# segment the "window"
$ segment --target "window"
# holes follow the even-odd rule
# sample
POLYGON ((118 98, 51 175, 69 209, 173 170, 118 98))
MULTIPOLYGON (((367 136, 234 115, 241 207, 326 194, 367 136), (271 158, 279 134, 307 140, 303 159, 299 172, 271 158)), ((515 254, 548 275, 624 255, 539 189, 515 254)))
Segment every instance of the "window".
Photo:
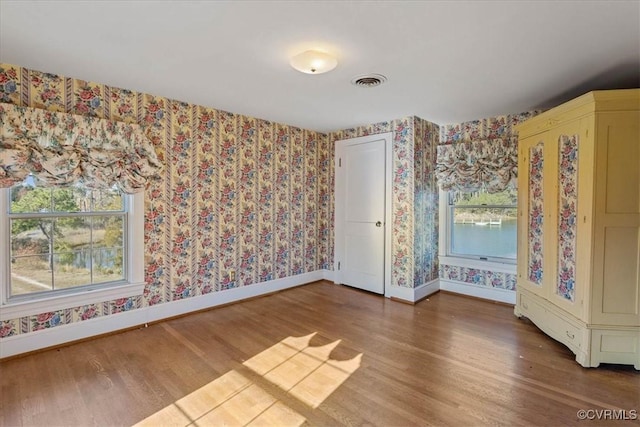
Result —
POLYGON ((517 209, 517 193, 515 189, 510 189, 497 193, 488 193, 483 190, 475 192, 448 192, 447 197, 447 226, 448 232, 447 255, 485 260, 515 263, 517 249, 516 217, 517 209))
POLYGON ((146 134, 146 129, 139 125, 7 104, 2 104, 0 111, 2 126, 2 171, 0 194, 0 320, 10 319, 129 297, 142 294, 144 286, 144 188, 161 173, 163 166, 146 134), (38 188, 30 173, 44 183, 56 184, 55 189, 38 188), (103 192, 88 191, 75 184, 82 181, 92 184, 103 192), (128 194, 123 196, 111 190, 114 186, 128 194))
POLYGON ((51 292, 61 292, 69 289, 113 282, 121 282, 125 279, 126 211, 124 196, 118 190, 92 191, 80 185, 62 188, 42 188, 30 177, 25 183, 11 187, 8 216, 10 233, 10 274, 8 299, 51 292))
MULTIPOLYGON (((2 236, 7 236, 0 250, 0 271, 4 280, 1 293, 2 301, 1 319, 11 318, 12 307, 28 308, 29 303, 47 302, 27 310, 26 314, 37 314, 45 307, 46 311, 141 294, 143 285, 143 210, 144 194, 126 195, 116 189, 92 190, 78 184, 67 187, 49 188, 39 185, 31 175, 22 183, 0 191, 0 231, 2 236), (59 303, 51 305, 52 300, 59 303)), ((19 315, 26 315, 24 311, 18 311, 19 315)))

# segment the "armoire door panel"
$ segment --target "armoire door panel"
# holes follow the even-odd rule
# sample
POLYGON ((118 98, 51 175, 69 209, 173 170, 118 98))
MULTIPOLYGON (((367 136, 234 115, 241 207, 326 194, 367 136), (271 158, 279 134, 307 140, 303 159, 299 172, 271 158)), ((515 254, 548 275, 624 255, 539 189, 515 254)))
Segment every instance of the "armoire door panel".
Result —
POLYGON ((638 256, 634 258, 627 256, 631 253, 638 254, 640 250, 638 227, 633 227, 605 227, 604 248, 603 288, 600 321, 615 321, 621 325, 638 318, 639 306, 638 302, 639 294, 637 285, 640 268, 638 256))
POLYGON ((638 178, 640 159, 640 145, 634 135, 638 136, 638 128, 640 121, 640 117, 637 117, 637 121, 624 124, 619 123, 611 124, 601 131, 607 135, 606 144, 606 160, 607 164, 606 173, 606 201, 605 214, 613 214, 638 213, 640 209, 640 182, 638 178))
POLYGON ((576 284, 577 233, 578 190, 579 148, 579 135, 561 135, 558 142, 558 187, 557 232, 558 255, 555 290, 556 294, 568 301, 575 302, 576 284))
POLYGON ((547 288, 544 284, 543 250, 544 234, 544 201, 542 196, 544 173, 543 175, 544 159, 544 141, 536 138, 520 141, 519 154, 519 173, 518 216, 518 256, 520 260, 518 264, 518 286, 524 288, 537 295, 546 296, 547 288))
POLYGON ((543 249, 544 245, 544 154, 544 142, 541 141, 529 148, 528 179, 528 183, 529 193, 527 203, 528 229, 528 245, 526 249, 528 254, 527 273, 527 280, 533 284, 539 286, 543 285, 544 277, 544 253, 543 249))
POLYGON ((640 151, 640 114, 635 112, 598 113, 597 126, 596 178, 595 223, 593 267, 593 300, 591 321, 595 324, 614 324, 628 326, 640 326, 640 151))

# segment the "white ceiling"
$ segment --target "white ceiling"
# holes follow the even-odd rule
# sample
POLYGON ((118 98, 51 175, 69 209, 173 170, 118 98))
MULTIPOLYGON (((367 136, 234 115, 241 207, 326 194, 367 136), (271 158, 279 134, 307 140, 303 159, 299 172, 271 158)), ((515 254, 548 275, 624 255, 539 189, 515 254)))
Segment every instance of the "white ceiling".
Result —
POLYGON ((56 1, 0 0, 0 61, 43 71, 102 83, 320 131, 329 131, 412 115, 440 124, 453 123, 553 106, 590 90, 640 86, 640 1, 182 1, 56 1), (340 62, 334 71, 320 75, 301 74, 289 67, 289 57, 309 48, 319 48, 335 54, 340 62), (350 85, 352 76, 375 72, 388 76, 388 82, 377 88, 363 88, 350 85))

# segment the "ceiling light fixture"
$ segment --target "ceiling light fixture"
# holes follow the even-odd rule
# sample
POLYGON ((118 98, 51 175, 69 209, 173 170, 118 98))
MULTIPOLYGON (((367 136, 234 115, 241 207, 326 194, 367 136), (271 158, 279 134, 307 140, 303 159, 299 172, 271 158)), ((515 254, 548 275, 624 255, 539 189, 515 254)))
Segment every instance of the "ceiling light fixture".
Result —
POLYGON ((301 72, 309 74, 321 74, 333 70, 337 65, 337 59, 329 54, 315 50, 307 50, 291 58, 290 65, 295 69, 301 72))

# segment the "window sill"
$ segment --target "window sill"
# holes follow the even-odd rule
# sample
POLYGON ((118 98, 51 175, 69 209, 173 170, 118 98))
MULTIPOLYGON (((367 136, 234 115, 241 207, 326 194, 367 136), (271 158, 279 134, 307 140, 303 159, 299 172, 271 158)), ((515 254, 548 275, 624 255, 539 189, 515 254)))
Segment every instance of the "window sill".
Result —
POLYGON ((137 282, 101 289, 87 290, 72 294, 62 295, 33 300, 10 303, 0 306, 0 321, 2 321, 54 311, 64 309, 78 307, 85 305, 140 295, 144 292, 145 282, 137 282))
POLYGON ((517 267, 515 263, 500 262, 460 257, 456 257, 440 255, 439 258, 439 263, 442 265, 448 265, 468 268, 472 268, 480 270, 486 270, 512 274, 516 274, 517 267))

